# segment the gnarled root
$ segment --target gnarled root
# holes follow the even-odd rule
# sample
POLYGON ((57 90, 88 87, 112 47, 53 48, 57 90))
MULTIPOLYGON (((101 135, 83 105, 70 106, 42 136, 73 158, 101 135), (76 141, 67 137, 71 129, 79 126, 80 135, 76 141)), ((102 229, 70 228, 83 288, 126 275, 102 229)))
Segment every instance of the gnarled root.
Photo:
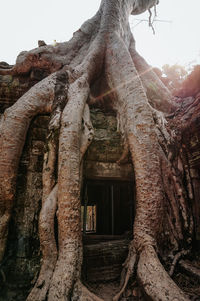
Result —
POLYGON ((189 300, 176 284, 172 280, 164 269, 158 258, 157 254, 152 246, 144 246, 144 247, 139 256, 138 267, 137 272, 138 278, 145 292, 151 299, 156 301, 165 300, 175 300, 184 301, 189 300))
MULTIPOLYGON (((187 300, 183 292, 177 286, 169 276, 160 262, 154 248, 158 235, 161 230, 161 222, 160 218, 163 214, 164 195, 162 175, 160 171, 160 164, 165 156, 160 146, 155 128, 155 124, 142 83, 128 51, 123 43, 115 37, 115 47, 112 47, 113 40, 111 38, 109 50, 112 49, 112 57, 108 51, 106 61, 108 79, 110 87, 115 87, 115 92, 117 96, 118 106, 116 105, 119 115, 122 111, 120 109, 124 106, 123 112, 126 123, 124 131, 127 137, 134 167, 135 173, 137 202, 135 222, 134 223, 134 244, 139 259, 137 271, 137 275, 141 285, 147 295, 153 300, 172 300, 176 298, 179 300, 187 300), (120 54, 114 50, 118 48, 121 49, 120 54), (120 73, 118 72, 119 68, 120 61, 120 73)), ((129 277, 128 273, 122 289, 123 289, 129 277)), ((116 296, 116 300, 118 300, 121 292, 116 296)))
MULTIPOLYGON (((69 75, 69 82, 62 82, 58 90, 67 84, 67 93, 68 101, 62 113, 58 112, 61 122, 58 156, 58 184, 55 185, 54 171, 56 147, 50 144, 46 167, 43 173, 43 204, 40 216, 40 237, 43 256, 43 263, 38 280, 27 300, 46 300, 50 301, 73 300, 102 300, 89 292, 80 282, 82 257, 81 216, 80 188, 81 178, 80 166, 84 155, 91 140, 93 132, 89 119, 89 112, 87 104, 91 84, 104 73, 110 90, 106 95, 111 94, 113 108, 121 118, 120 129, 128 141, 122 159, 126 158, 128 148, 131 153, 135 174, 137 201, 136 215, 134 223, 134 240, 131 244, 129 255, 124 267, 120 292, 114 297, 113 301, 118 301, 126 288, 130 277, 133 273, 137 257, 139 261, 137 271, 138 278, 146 294, 153 300, 187 300, 183 293, 167 274, 159 260, 155 249, 159 238, 164 210, 165 189, 163 177, 160 165, 164 156, 155 127, 160 125, 155 123, 146 93, 153 91, 154 87, 148 87, 149 81, 156 82, 156 90, 150 100, 150 104, 155 108, 165 112, 171 112, 173 105, 170 100, 171 95, 135 51, 128 22, 129 13, 139 13, 157 3, 157 0, 145 1, 136 1, 104 0, 97 15, 81 27, 69 44, 60 44, 54 48, 49 46, 45 55, 45 49, 37 49, 28 54, 21 54, 21 65, 19 56, 18 64, 8 72, 24 73, 29 72, 32 67, 45 68, 50 72, 65 66, 61 71, 69 75), (54 221, 57 198, 58 200, 58 252, 56 245, 54 230, 54 221), (156 97, 162 93, 161 99, 156 97), (102 66, 106 68, 102 73, 102 66)), ((4 217, 0 229, 0 241, 4 244, 0 251, 0 260, 3 255, 7 236, 7 227, 14 198, 15 186, 17 169, 26 134, 31 118, 39 113, 51 112, 55 94, 56 76, 51 75, 28 91, 11 109, 7 110, 4 117, 6 121, 1 121, 0 162, 1 175, 0 180, 0 214, 4 217)), ((178 211, 176 202, 169 197, 172 208, 178 211)), ((174 185, 174 189, 179 189, 179 185, 174 185)), ((176 240, 181 240, 181 235, 176 240)))
POLYGON ((118 294, 113 297, 113 301, 118 301, 126 289, 130 278, 133 275, 136 262, 137 257, 135 247, 134 249, 133 241, 132 241, 129 246, 129 253, 127 258, 124 264, 123 271, 122 269, 120 284, 121 288, 118 294))
POLYGON ((68 42, 58 43, 54 46, 52 45, 48 45, 36 48, 30 51, 24 51, 19 54, 17 58, 15 66, 4 65, 6 66, 0 65, 0 75, 10 75, 27 74, 35 68, 43 70, 49 74, 55 72, 59 70, 64 66, 70 65, 75 66, 80 63, 82 59, 87 53, 92 38, 97 32, 99 27, 101 12, 101 6, 99 10, 95 16, 88 20, 82 25, 80 29, 75 32, 72 39, 68 42), (80 51, 81 55, 78 55, 80 51))
POLYGON ((89 111, 86 103, 88 99, 90 91, 89 83, 94 76, 99 73, 103 63, 102 54, 101 39, 97 36, 91 46, 87 55, 82 62, 74 71, 72 75, 68 91, 68 101, 62 113, 60 134, 59 141, 58 170, 58 234, 59 254, 49 291, 48 300, 53 301, 61 300, 64 298, 70 300, 74 285, 81 277, 82 253, 81 218, 80 186, 81 180, 80 166, 83 156, 88 146, 91 142, 93 132, 89 116, 89 111))
POLYGON ((80 158, 81 160, 80 151, 81 130, 82 124, 82 117, 84 112, 85 104, 89 94, 89 87, 85 77, 81 77, 69 86, 69 100, 63 112, 62 116, 60 136, 59 155, 58 182, 58 227, 59 235, 58 239, 59 247, 59 254, 56 266, 51 283, 48 300, 56 301, 65 298, 71 299, 70 298, 74 284, 80 277, 80 269, 82 257, 81 252, 82 248, 80 222, 80 158))
POLYGON ((73 290, 73 294, 71 300, 72 301, 102 301, 104 300, 100 298, 88 290, 86 286, 84 286, 80 280, 78 280, 75 285, 73 290))
POLYGON ((200 268, 198 268, 194 266, 190 263, 184 260, 180 260, 179 263, 179 265, 185 272, 194 277, 200 281, 200 268))
POLYGON ((188 254, 189 252, 189 250, 183 250, 179 252, 174 256, 174 258, 170 268, 169 275, 170 276, 172 276, 174 272, 174 270, 178 261, 180 260, 180 258, 188 254))

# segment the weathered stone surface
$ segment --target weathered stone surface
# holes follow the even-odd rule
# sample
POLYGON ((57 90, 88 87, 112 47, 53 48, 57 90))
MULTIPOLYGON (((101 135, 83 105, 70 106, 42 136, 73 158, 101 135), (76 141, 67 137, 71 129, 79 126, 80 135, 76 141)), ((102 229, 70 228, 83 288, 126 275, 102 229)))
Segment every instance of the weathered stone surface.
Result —
POLYGON ((115 240, 106 242, 101 242, 94 244, 88 244, 84 245, 84 250, 83 254, 84 258, 83 265, 83 276, 86 281, 91 282, 105 282, 114 280, 119 279, 121 271, 122 265, 124 262, 128 253, 128 247, 129 241, 126 239, 119 240, 115 240))
POLYGON ((120 135, 117 131, 117 122, 116 118, 113 114, 109 113, 104 113, 98 109, 91 109, 91 117, 92 123, 94 127, 94 138, 87 152, 86 160, 102 162, 116 162, 120 157, 122 153, 123 149, 123 145, 122 140, 120 135))
POLYGON ((84 168, 84 172, 85 176, 89 179, 107 179, 126 180, 132 180, 134 176, 133 172, 133 168, 132 164, 127 164, 119 165, 116 163, 106 162, 102 162, 86 161, 85 164, 84 168))
POLYGON ((9 253, 6 253, 4 265, 3 265, 2 269, 5 275, 6 282, 1 284, 1 288, 3 299, 0 298, 1 301, 9 300, 24 301, 32 284, 31 282, 38 271, 40 266, 40 253, 38 233, 38 219, 41 206, 42 192, 42 173, 44 144, 46 142, 41 140, 41 130, 43 134, 42 138, 46 137, 48 131, 44 128, 41 128, 41 124, 44 125, 48 117, 44 116, 37 117, 39 121, 37 124, 37 119, 32 123, 28 133, 28 137, 23 152, 20 163, 18 176, 16 202, 14 207, 12 219, 10 225, 8 245, 9 253))
POLYGON ((29 78, 29 75, 25 76, 18 76, 4 75, 0 75, 0 113, 4 112, 4 110, 10 106, 36 83, 40 80, 44 78, 46 75, 44 72, 39 74, 40 73, 35 70, 31 73, 35 72, 33 76, 33 73, 29 78))

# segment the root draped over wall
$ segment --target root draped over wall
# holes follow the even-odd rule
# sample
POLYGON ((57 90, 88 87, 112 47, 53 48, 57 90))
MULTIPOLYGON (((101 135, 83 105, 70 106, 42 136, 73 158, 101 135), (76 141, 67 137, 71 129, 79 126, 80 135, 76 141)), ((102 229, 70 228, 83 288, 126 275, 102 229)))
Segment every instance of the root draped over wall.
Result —
POLYGON ((190 176, 186 188, 183 173, 184 159, 180 156, 178 151, 181 147, 180 141, 176 139, 173 130, 166 124, 167 115, 172 114, 177 106, 173 101, 171 94, 144 60, 135 50, 135 43, 129 25, 129 14, 138 14, 157 5, 158 0, 102 0, 99 10, 93 18, 85 22, 69 42, 59 44, 55 46, 44 46, 19 55, 16 65, 11 70, 1 69, 0 74, 26 74, 34 68, 43 69, 50 74, 34 86, 17 101, 13 106, 6 110, 0 122, 1 133, 0 144, 0 257, 1 261, 4 255, 8 233, 8 226, 15 198, 16 180, 19 162, 29 125, 34 116, 41 113, 51 113, 47 143, 43 169, 43 193, 39 224, 39 230, 42 258, 40 274, 27 299, 28 301, 87 300, 100 300, 81 283, 82 248, 81 227, 81 209, 80 192, 82 180, 82 165, 84 155, 92 140, 93 132, 88 106, 103 99, 110 102, 110 106, 116 112, 119 123, 119 129, 124 140, 124 150, 122 162, 129 151, 130 153, 135 173, 137 205, 133 236, 118 293, 113 300, 119 300, 135 270, 140 284, 147 295, 153 300, 187 300, 187 296, 180 290, 170 277, 159 260, 163 253, 179 252, 182 247, 186 232, 188 237, 184 244, 185 249, 190 249, 193 232, 192 213, 187 201, 187 190, 190 184, 190 176), (103 83, 98 94, 94 97, 93 88, 97 82, 103 83), (56 244, 54 229, 55 215, 58 223, 58 244, 56 244), (161 241, 170 241, 171 250, 163 251, 161 241), (154 93, 150 93, 153 84, 154 93))

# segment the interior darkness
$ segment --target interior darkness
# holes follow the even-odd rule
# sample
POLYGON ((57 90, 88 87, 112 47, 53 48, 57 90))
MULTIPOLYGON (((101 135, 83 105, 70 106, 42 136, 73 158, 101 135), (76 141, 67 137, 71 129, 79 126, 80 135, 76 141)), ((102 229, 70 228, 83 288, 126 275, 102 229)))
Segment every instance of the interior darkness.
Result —
POLYGON ((82 229, 84 234, 109 235, 122 235, 129 231, 133 231, 132 230, 134 215, 134 198, 133 183, 131 182, 120 181, 104 180, 87 180, 84 184, 82 202, 82 229))

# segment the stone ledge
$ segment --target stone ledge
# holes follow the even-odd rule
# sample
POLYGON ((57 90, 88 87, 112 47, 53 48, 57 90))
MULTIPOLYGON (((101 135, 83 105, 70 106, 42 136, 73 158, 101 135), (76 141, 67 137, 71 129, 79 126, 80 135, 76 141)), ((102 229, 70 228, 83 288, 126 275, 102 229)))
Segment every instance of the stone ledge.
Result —
POLYGON ((96 161, 85 161, 84 168, 84 176, 88 179, 106 179, 127 180, 133 180, 134 178, 134 173, 132 164, 126 164, 120 165, 116 163, 94 162, 96 161))

